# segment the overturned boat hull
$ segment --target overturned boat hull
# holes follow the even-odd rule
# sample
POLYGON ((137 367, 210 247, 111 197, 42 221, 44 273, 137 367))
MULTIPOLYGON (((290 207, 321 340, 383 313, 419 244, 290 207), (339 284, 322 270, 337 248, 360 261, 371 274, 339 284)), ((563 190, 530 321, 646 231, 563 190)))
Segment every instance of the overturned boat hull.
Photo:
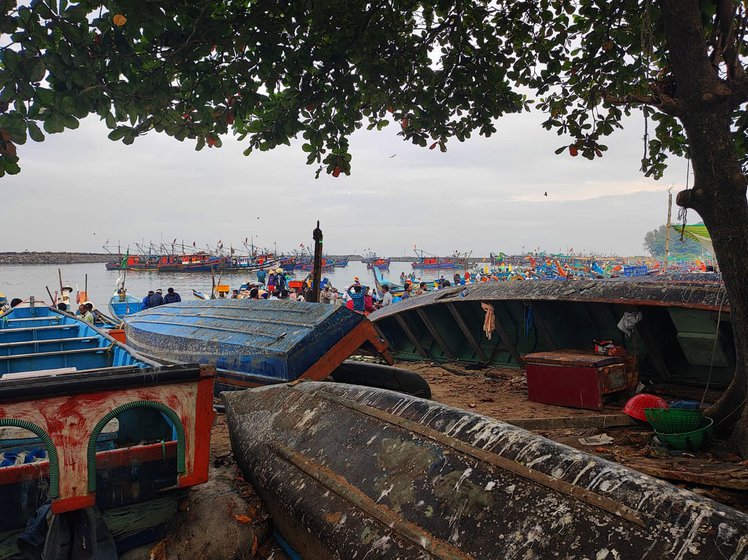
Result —
POLYGON ((223 394, 235 459, 261 495, 279 530, 304 559, 418 559, 575 558, 668 559, 747 558, 748 515, 629 469, 551 441, 505 423, 429 401, 382 390, 327 383, 306 383, 223 394))
POLYGON ((303 379, 322 380, 362 346, 382 355, 391 364, 386 346, 365 316, 342 307, 286 300, 219 299, 215 300, 184 302, 156 307, 125 318, 125 328, 129 344, 138 351, 165 363, 195 363, 215 365, 218 370, 215 385, 216 395, 224 391, 303 379))

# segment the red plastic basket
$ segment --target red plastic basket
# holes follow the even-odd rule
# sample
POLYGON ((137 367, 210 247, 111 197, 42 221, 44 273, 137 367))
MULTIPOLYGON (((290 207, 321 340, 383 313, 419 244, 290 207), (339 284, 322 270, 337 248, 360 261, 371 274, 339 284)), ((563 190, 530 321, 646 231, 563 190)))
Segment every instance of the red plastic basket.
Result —
POLYGON ((629 399, 624 406, 623 412, 636 419, 643 421, 647 421, 645 413, 645 409, 650 408, 668 408, 668 403, 662 398, 658 396, 644 393, 640 393, 629 399))

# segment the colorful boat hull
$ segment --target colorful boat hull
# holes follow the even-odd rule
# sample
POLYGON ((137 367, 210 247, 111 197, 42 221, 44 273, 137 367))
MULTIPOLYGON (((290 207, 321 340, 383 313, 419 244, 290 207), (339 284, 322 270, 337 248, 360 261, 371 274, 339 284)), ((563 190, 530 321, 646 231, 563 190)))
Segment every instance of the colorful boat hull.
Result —
POLYGON ((50 501, 53 514, 64 514, 97 505, 110 518, 116 545, 120 551, 160 538, 164 525, 176 508, 177 490, 207 480, 212 400, 213 369, 189 365, 163 367, 114 340, 109 335, 72 316, 48 307, 16 307, 0 317, 0 499, 4 507, 0 522, 0 559, 18 557, 16 539, 39 506, 50 501))

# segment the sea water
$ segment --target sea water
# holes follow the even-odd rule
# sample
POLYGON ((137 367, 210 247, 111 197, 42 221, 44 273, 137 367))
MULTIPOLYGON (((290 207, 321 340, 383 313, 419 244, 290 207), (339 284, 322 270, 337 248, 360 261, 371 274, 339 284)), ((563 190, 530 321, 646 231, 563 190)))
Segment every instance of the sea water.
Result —
MULTIPOLYGON (((32 295, 38 300, 50 303, 47 287, 53 296, 60 291, 60 273, 63 286, 69 286, 76 290, 84 290, 87 282, 88 299, 105 311, 122 271, 107 271, 104 262, 60 265, 43 264, 35 265, 0 265, 0 291, 10 300, 17 297, 26 300, 32 295)), ((210 294, 212 282, 226 284, 237 290, 241 284, 258 280, 254 272, 228 272, 212 277, 210 272, 160 273, 156 271, 127 271, 125 282, 128 293, 141 298, 150 290, 162 289, 164 294, 170 286, 181 295, 182 299, 194 299, 192 289, 210 294)), ((375 286, 373 271, 360 261, 350 261, 347 266, 323 271, 323 278, 327 277, 333 286, 341 290, 352 284, 357 276, 363 285, 375 286)), ((456 271, 464 275, 464 270, 414 270, 409 262, 392 262, 389 271, 383 271, 385 279, 400 284, 400 274, 415 272, 417 281, 432 281, 442 276, 451 281, 456 271)), ((295 271, 293 279, 303 280, 311 272, 307 271, 295 271)))

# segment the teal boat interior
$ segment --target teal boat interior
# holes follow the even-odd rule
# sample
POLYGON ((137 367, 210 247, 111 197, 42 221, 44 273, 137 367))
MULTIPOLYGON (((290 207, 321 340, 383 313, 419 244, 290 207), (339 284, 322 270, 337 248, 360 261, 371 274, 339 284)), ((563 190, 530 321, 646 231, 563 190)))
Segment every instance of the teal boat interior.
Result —
POLYGON ((536 281, 494 282, 442 290, 413 298, 377 311, 369 316, 396 359, 416 361, 461 362, 522 368, 524 354, 563 349, 592 350, 595 340, 612 340, 624 346, 630 356, 636 356, 641 380, 723 389, 731 382, 735 366, 734 342, 729 305, 721 285, 707 282, 595 281, 580 280, 572 282, 536 281), (627 337, 618 326, 627 313, 638 320, 627 337), (488 305, 494 318, 486 319, 488 305))
POLYGON ((0 316, 0 376, 32 372, 39 374, 52 370, 58 373, 75 372, 114 367, 152 367, 158 364, 140 357, 102 331, 66 313, 44 306, 16 307, 0 316))

